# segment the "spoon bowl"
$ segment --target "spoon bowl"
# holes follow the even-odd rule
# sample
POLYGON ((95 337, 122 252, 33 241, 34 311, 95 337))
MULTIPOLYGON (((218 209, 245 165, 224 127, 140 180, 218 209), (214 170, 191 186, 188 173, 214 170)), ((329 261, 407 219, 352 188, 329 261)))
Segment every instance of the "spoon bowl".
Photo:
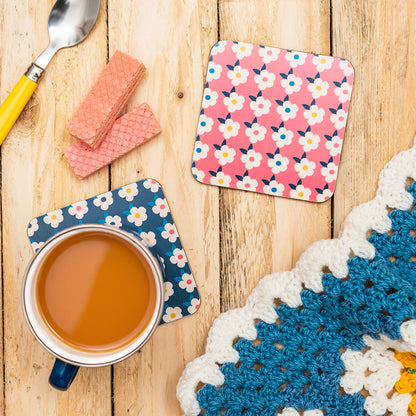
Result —
POLYGON ((96 21, 99 12, 100 4, 100 0, 57 0, 50 13, 48 21, 48 27, 50 42, 48 46, 35 62, 36 65, 43 69, 45 69, 50 60, 59 49, 66 47, 70 47, 82 42, 92 29, 96 21))

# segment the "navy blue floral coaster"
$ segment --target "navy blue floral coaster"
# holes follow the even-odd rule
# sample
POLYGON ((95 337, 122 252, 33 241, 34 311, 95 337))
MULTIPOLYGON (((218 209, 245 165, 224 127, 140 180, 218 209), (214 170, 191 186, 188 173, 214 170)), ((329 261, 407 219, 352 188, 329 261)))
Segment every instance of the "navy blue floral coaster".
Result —
POLYGON ((52 236, 62 230, 79 224, 96 223, 106 224, 137 232, 146 244, 158 253, 165 267, 166 274, 164 286, 165 292, 165 306, 161 324, 173 321, 194 313, 198 310, 200 303, 200 297, 189 264, 162 188, 156 180, 150 179, 145 179, 73 204, 37 217, 31 220, 28 227, 28 235, 34 252, 38 249, 52 236))

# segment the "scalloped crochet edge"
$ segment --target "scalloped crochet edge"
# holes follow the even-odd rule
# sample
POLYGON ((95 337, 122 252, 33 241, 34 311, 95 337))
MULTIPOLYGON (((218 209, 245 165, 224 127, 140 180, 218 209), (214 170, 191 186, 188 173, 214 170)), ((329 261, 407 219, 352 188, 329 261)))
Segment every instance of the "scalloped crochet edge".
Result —
MULTIPOLYGON (((302 305, 300 294, 306 288, 320 293, 323 289, 322 282, 323 270, 326 266, 336 278, 345 278, 348 273, 347 260, 354 255, 371 260, 375 255, 375 248, 367 239, 367 233, 373 230, 384 234, 391 229, 391 222, 388 216, 388 207, 392 209, 409 210, 413 203, 413 197, 406 190, 406 183, 409 178, 416 180, 416 138, 413 147, 396 155, 385 166, 380 175, 378 189, 374 199, 354 208, 344 221, 339 237, 335 239, 316 241, 302 254, 294 269, 271 274, 263 278, 249 296, 244 307, 223 312, 214 322, 208 334, 205 354, 188 363, 177 385, 177 396, 186 416, 197 416, 201 410, 196 397, 196 390, 199 383, 221 386, 224 382, 224 377, 218 367, 226 362, 236 362, 240 359, 238 353, 233 347, 233 341, 237 338, 256 339, 255 319, 259 319, 271 324, 278 318, 274 304, 275 299, 280 299, 292 308, 302 305)), ((402 324, 400 328, 402 340, 393 341, 384 336, 380 337, 388 346, 401 351, 412 351, 416 353, 416 320, 411 320, 402 324)))

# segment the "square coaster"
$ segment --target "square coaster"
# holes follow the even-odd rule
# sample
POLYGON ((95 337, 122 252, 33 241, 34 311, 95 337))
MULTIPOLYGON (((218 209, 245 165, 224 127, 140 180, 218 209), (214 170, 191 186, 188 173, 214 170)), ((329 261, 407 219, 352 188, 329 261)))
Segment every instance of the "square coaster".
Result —
POLYGON ((211 49, 191 171, 198 181, 208 184, 292 198, 321 202, 330 198, 334 192, 355 71, 349 62, 340 58, 230 41, 220 41, 211 49))
POLYGON ((28 235, 34 252, 38 249, 52 236, 62 230, 79 224, 96 223, 106 224, 137 232, 150 248, 158 253, 165 267, 165 304, 161 324, 179 319, 194 313, 198 310, 200 303, 199 293, 170 210, 161 186, 155 179, 145 179, 67 206, 37 217, 31 220, 28 227, 28 235))

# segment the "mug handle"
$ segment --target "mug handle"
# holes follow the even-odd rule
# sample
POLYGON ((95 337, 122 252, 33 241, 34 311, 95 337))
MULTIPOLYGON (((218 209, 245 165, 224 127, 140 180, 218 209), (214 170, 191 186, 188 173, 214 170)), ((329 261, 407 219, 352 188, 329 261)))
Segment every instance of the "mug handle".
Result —
POLYGON ((79 369, 79 367, 72 364, 67 363, 58 359, 56 359, 52 370, 49 379, 49 384, 57 390, 66 391, 69 387, 73 381, 79 369))

